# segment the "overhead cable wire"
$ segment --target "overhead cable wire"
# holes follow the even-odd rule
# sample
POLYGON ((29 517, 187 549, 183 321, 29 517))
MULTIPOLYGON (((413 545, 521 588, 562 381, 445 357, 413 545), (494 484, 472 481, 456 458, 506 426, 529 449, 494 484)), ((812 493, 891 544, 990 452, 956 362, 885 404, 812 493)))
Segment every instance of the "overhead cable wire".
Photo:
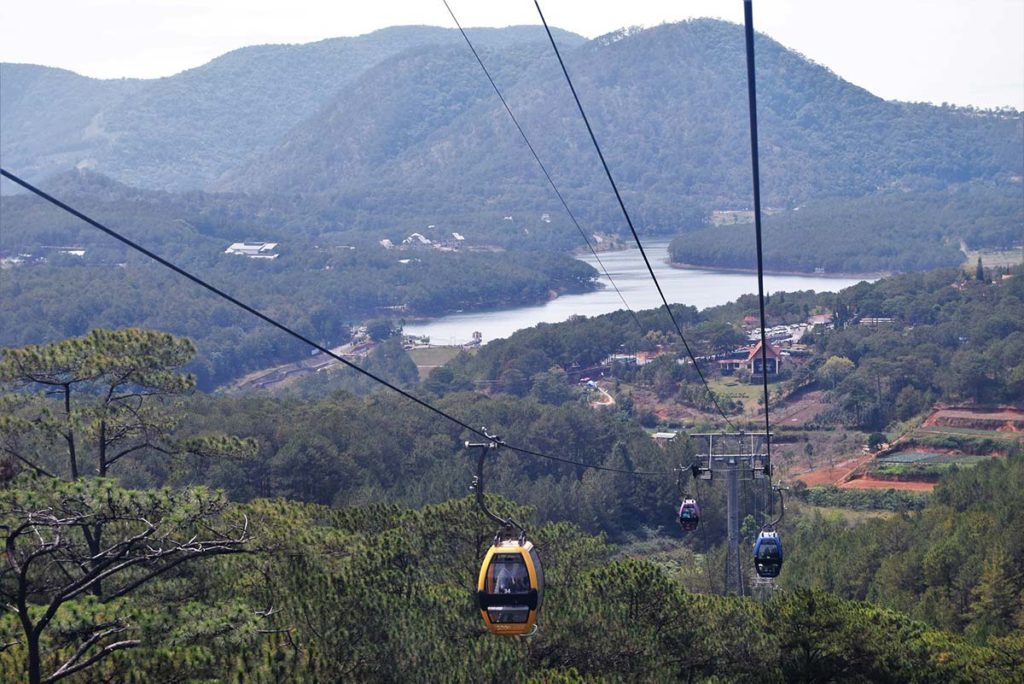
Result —
POLYGON ((716 395, 711 389, 698 363, 666 298, 626 207, 596 137, 550 29, 543 14, 538 0, 534 0, 534 3, 582 118, 619 205, 628 226, 638 247, 665 309, 669 316, 708 394, 721 416, 730 427, 737 429, 721 406, 716 395))
POLYGON ((447 0, 442 0, 457 27, 501 102, 509 116, 564 209, 608 279, 624 306, 631 314, 638 327, 643 331, 643 327, 636 312, 629 305, 589 239, 562 195, 545 165, 542 161, 528 137, 467 34, 451 8, 447 0))
MULTIPOLYGON (((760 188, 755 70, 753 18, 751 0, 744 0, 746 59, 750 129, 753 193, 757 266, 758 294, 759 304, 763 394, 766 442, 768 465, 771 466, 771 428, 769 414, 769 398, 767 360, 767 346, 762 237, 762 222, 760 188)), ((769 469, 769 483, 772 474, 769 469)))
MULTIPOLYGON (((478 436, 490 439, 483 430, 473 427, 456 417, 348 360, 273 318, 222 290, 79 211, 5 169, 0 168, 0 174, 29 191, 172 271, 315 349, 433 413, 478 436)), ((523 454, 585 468, 638 476, 667 476, 671 471, 633 471, 602 466, 559 457, 504 443, 505 447, 523 454)))
POLYGON ((573 465, 599 470, 624 474, 643 476, 656 476, 660 477, 672 474, 672 471, 643 471, 619 469, 582 463, 571 459, 567 459, 550 455, 509 444, 503 444, 504 447, 516 452, 536 457, 573 465))

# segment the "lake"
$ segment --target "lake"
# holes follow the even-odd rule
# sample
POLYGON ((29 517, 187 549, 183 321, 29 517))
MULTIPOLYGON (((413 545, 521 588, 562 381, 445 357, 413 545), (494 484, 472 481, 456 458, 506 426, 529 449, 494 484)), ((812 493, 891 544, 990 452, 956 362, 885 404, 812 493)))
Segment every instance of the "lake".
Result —
MULTIPOLYGON (((543 304, 492 311, 454 314, 414 323, 408 321, 404 329, 407 334, 430 337, 432 344, 462 344, 471 340, 473 331, 481 331, 484 342, 509 336, 518 330, 544 322, 561 322, 575 315, 595 316, 624 308, 622 301, 602 272, 600 282, 605 286, 594 292, 561 296, 543 304)), ((668 240, 653 240, 644 246, 666 297, 670 303, 682 303, 702 309, 736 300, 740 295, 758 292, 756 274, 694 269, 675 269, 668 265, 668 240)), ((638 249, 600 253, 600 257, 630 307, 637 311, 661 306, 661 301, 638 249)), ((766 275, 765 281, 766 292, 809 290, 820 292, 835 292, 861 281, 857 278, 808 275, 766 275)), ((592 253, 578 258, 601 270, 592 253)))

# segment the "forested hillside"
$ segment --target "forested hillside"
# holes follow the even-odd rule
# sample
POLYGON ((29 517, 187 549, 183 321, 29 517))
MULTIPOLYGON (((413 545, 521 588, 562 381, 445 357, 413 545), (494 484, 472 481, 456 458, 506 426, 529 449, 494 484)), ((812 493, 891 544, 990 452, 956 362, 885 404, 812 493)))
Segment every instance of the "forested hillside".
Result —
MULTIPOLYGON (((303 46, 264 46, 237 51, 199 68, 159 81, 94 84, 69 74, 37 67, 5 65, 3 152, 7 166, 32 178, 82 165, 134 185, 173 189, 205 187, 264 193, 300 192, 332 207, 337 221, 379 229, 395 222, 446 223, 460 229, 513 216, 516 230, 535 229, 528 219, 549 211, 555 224, 567 221, 468 51, 453 31, 412 27, 303 46), (69 88, 83 93, 67 115, 56 108, 69 88)), ((741 28, 710 19, 613 34, 585 43, 563 32, 557 36, 634 218, 646 229, 665 232, 697 229, 712 210, 746 208, 750 200, 741 28)), ((1011 178, 1024 175, 1020 113, 987 112, 884 101, 763 36, 757 44, 764 196, 767 206, 795 207, 821 197, 859 197, 890 186, 913 192, 984 180, 1004 192, 1011 178)), ((578 216, 597 230, 621 230, 614 205, 540 27, 472 32, 497 81, 578 216)), ((955 241, 961 236, 942 229, 941 238, 955 241)))
POLYGON ((852 361, 852 372, 842 375, 832 388, 833 417, 845 423, 875 429, 917 415, 937 400, 949 403, 966 402, 995 405, 1024 403, 1024 273, 1019 267, 1012 276, 992 283, 957 278, 954 272, 946 271, 906 275, 869 284, 864 283, 839 293, 835 305, 842 329, 823 335, 818 342, 821 363, 836 358, 852 361), (892 318, 894 323, 877 327, 843 324, 859 317, 892 318))
MULTIPOLYGON (((836 294, 775 293, 768 299, 767 314, 769 325, 804 322, 812 311, 834 313, 837 328, 822 330, 804 339, 813 353, 783 373, 782 394, 797 392, 815 384, 828 391, 831 408, 818 420, 875 430, 919 414, 935 402, 1015 403, 1024 400, 1024 275, 1020 268, 992 282, 980 281, 951 269, 903 275, 850 287, 836 294), (821 368, 830 361, 848 366, 848 370, 827 381, 821 368), (887 323, 877 326, 859 324, 862 319, 883 318, 887 323)), ((433 371, 423 386, 439 394, 481 385, 510 394, 560 397, 550 386, 567 388, 564 370, 593 367, 614 353, 661 350, 667 353, 641 368, 611 365, 609 377, 648 386, 662 385, 657 392, 706 409, 707 397, 692 366, 677 363, 686 353, 663 310, 639 311, 640 326, 625 310, 591 318, 581 317, 559 324, 542 324, 487 345, 474 355, 460 355, 444 368, 433 371)), ((725 354, 748 341, 736 322, 758 313, 757 298, 749 295, 731 304, 699 311, 678 305, 674 310, 695 355, 725 354)), ((704 361, 704 373, 717 374, 713 358, 704 361)))
POLYGON ((1014 531, 1023 524, 1019 497, 1024 486, 1024 453, 1020 450, 1006 458, 990 459, 970 469, 952 473, 938 485, 929 504, 921 512, 872 521, 852 528, 840 521, 818 515, 799 521, 791 538, 795 561, 786 573, 786 585, 793 587, 813 587, 851 598, 865 600, 898 610, 943 629, 966 633, 977 640, 1010 634, 1020 635, 1024 627, 1024 580, 1019 570, 1024 558, 1024 544, 1014 531))
MULTIPOLYGON (((482 632, 470 587, 491 530, 465 499, 412 512, 383 506, 338 510, 279 501, 263 501, 223 511, 224 519, 250 519, 254 538, 247 553, 223 555, 201 563, 184 564, 126 597, 88 596, 69 601, 57 623, 41 632, 44 676, 75 660, 74 653, 89 635, 101 635, 83 653, 116 643, 126 644, 88 666, 83 678, 140 681, 161 678, 261 681, 304 679, 374 682, 405 680, 580 682, 595 678, 654 681, 822 681, 828 679, 957 682, 1013 682, 1022 664, 1017 640, 1003 639, 981 646, 887 610, 817 592, 782 592, 764 604, 731 598, 688 594, 661 569, 645 561, 612 560, 602 541, 565 524, 535 527, 534 533, 543 550, 547 584, 542 630, 531 640, 503 639, 482 632)), ((0 625, 9 647, 0 654, 0 671, 8 678, 24 678, 25 650, 15 614, 6 612, 0 625)), ((19 482, 0 497, 7 522, 14 493, 46 499, 53 485, 19 482)), ((31 576, 35 600, 46 599, 43 570, 31 576)), ((90 503, 98 513, 104 511, 103 499, 90 503)))
MULTIPOLYGON (((977 248, 1018 249, 1024 245, 1024 187, 1018 182, 1001 184, 965 185, 947 189, 908 193, 903 189, 879 192, 858 198, 813 200, 797 208, 765 216, 764 266, 770 271, 812 272, 817 268, 829 273, 906 272, 958 266, 965 260, 961 245, 977 248)), ((710 226, 674 239, 670 246, 671 259, 678 264, 753 270, 757 265, 752 223, 710 226)))
MULTIPOLYGON (((379 74, 369 75, 232 179, 228 188, 268 190, 286 188, 341 194, 344 202, 369 212, 384 193, 431 213, 446 205, 453 220, 469 206, 507 213, 548 209, 555 215, 557 206, 509 121, 469 56, 453 49, 400 54, 379 74), (412 114, 438 124, 409 146, 396 147, 408 134, 391 135, 383 123, 404 120, 412 114), (391 160, 376 155, 379 149, 393 151, 391 160)), ((641 226, 663 231, 698 228, 702 216, 713 209, 746 208, 750 201, 745 88, 741 28, 721 22, 701 20, 606 36, 566 51, 566 59, 627 202, 641 226)), ((882 101, 767 38, 757 47, 764 196, 770 206, 790 207, 820 196, 860 196, 894 184, 914 190, 983 178, 1005 183, 1022 168, 1017 151, 1022 143, 1019 114, 972 112, 882 101), (943 145, 931 144, 934 135, 942 135, 943 145)), ((507 57, 484 54, 513 108, 577 214, 601 229, 619 229, 615 207, 555 61, 549 57, 519 71, 507 70, 507 57)))
MULTIPOLYGON (((1023 665, 1020 644, 1020 546, 998 531, 1013 528, 1023 454, 1017 453, 947 479, 925 510, 852 529, 815 517, 785 523, 789 556, 779 592, 762 602, 694 593, 718 591, 722 554, 714 548, 725 536, 721 487, 704 494, 705 534, 680 541, 673 520, 680 490, 671 476, 628 476, 629 471, 667 473, 693 458, 692 445, 682 439, 662 449, 630 418, 566 399, 556 402, 479 393, 452 393, 437 402, 442 409, 550 456, 627 471, 605 472, 501 449, 487 464, 487 488, 518 503, 491 497, 490 504, 525 521, 545 561, 546 597, 539 634, 526 641, 485 635, 472 596, 474 577, 494 529, 463 493, 473 471, 459 428, 391 393, 361 398, 340 394, 314 401, 192 396, 196 378, 181 372, 197 350, 191 342, 161 332, 103 331, 41 347, 5 349, 1 358, 0 517, 7 551, 0 569, 0 594, 13 608, 0 619, 0 673, 33 681, 63 673, 91 680, 166 677, 265 681, 298 677, 369 681, 435 677, 440 667, 458 681, 497 677, 569 682, 595 678, 804 681, 832 678, 903 681, 1014 681, 1023 665), (662 538, 687 567, 621 556, 606 542, 662 538), (882 606, 842 598, 807 586, 823 588, 882 606)), ((1017 279, 952 288, 942 272, 854 288, 841 294, 837 312, 887 312, 905 317, 950 315, 984 325, 970 307, 978 300, 1003 310, 1017 279), (939 283, 953 293, 936 311, 897 294, 915 277, 915 288, 939 297, 939 283)), ((774 297, 776 317, 807 304, 807 297, 774 297)))
MULTIPOLYGON (((392 27, 359 37, 330 39, 303 45, 258 45, 235 50, 206 64, 166 78, 97 80, 41 65, 0 64, 1 147, 6 165, 31 181, 76 167, 91 168, 133 185, 172 190, 200 189, 259 150, 267 148, 371 68, 397 54, 427 45, 458 45, 461 38, 454 30, 422 26, 392 27)), ((515 27, 504 29, 476 29, 469 32, 480 45, 497 51, 522 42, 540 40, 531 28, 515 27)), ((569 44, 582 43, 582 38, 560 30, 559 38, 569 44)))
MULTIPOLYGON (((1024 119, 1021 112, 886 102, 762 35, 757 40, 767 270, 847 272, 910 271, 833 293, 776 292, 707 309, 672 305, 685 342, 664 310, 622 311, 531 327, 484 345, 439 349, 400 333, 410 319, 521 306, 598 288, 597 270, 569 254, 581 242, 456 30, 400 27, 312 44, 252 46, 166 79, 100 81, 37 65, 0 64, 0 154, 5 165, 71 205, 377 375, 359 374, 178 277, 31 194, 3 195, 0 251, 0 681, 55 682, 511 681, 520 682, 1021 682, 1024 669, 1023 409, 1024 405, 1024 266, 983 263, 963 270, 963 251, 1019 248, 1024 224, 1024 119), (728 495, 722 477, 700 478, 705 431, 762 431, 767 415, 773 435, 769 478, 745 472, 728 495), (532 541, 540 559, 524 585, 475 591, 493 541, 532 541), (510 639, 487 633, 479 607, 494 598, 543 602, 535 634, 510 639), (781 350, 762 396, 751 347, 761 326, 781 350), (771 530, 785 540, 785 562, 776 581, 767 581, 755 541, 771 530), (687 528, 679 499, 699 499, 700 521, 687 528), (929 478, 899 491, 883 488, 910 472, 929 478)), ((592 40, 554 32, 641 236, 672 233, 674 262, 741 269, 753 266, 743 29, 714 19, 623 30, 592 40)), ((615 249, 623 222, 542 30, 530 25, 468 33, 589 236, 615 249)))

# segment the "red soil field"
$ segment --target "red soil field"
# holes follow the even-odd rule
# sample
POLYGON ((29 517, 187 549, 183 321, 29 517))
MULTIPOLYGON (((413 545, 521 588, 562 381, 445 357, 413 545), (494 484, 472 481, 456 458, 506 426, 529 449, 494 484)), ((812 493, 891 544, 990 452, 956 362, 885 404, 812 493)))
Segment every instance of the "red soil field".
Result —
POLYGON ((995 430, 1001 432, 1018 432, 1024 430, 1024 410, 1008 407, 1003 407, 995 409, 980 409, 959 407, 957 408, 941 408, 934 411, 924 422, 922 427, 958 427, 995 430))
POLYGON ((824 468, 812 471, 801 475, 797 478, 808 486, 822 486, 842 483, 847 478, 853 474, 856 470, 871 460, 875 456, 872 454, 865 454, 837 463, 831 468, 824 468))

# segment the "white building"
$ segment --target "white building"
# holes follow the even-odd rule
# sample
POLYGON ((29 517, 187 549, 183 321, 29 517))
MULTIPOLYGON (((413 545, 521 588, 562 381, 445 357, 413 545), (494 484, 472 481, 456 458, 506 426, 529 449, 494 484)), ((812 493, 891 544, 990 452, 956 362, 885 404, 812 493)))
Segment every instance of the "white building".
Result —
POLYGON ((413 244, 430 245, 432 241, 419 233, 413 233, 403 240, 403 244, 413 244))
POLYGON ((656 432, 651 436, 658 445, 662 446, 670 442, 674 441, 677 436, 677 432, 656 432))
POLYGON ((273 251, 278 245, 278 243, 267 242, 255 243, 240 242, 231 244, 225 251, 226 254, 230 254, 241 255, 256 259, 276 259, 279 255, 273 251))

